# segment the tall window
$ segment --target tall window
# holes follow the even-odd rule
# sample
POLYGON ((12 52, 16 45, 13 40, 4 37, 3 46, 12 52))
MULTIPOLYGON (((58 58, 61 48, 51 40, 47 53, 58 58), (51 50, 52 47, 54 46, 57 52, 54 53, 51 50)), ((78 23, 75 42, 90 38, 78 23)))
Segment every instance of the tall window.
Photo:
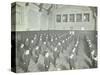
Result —
POLYGON ((84 17, 83 18, 84 22, 89 22, 90 18, 89 20, 90 17, 90 14, 88 13, 84 13, 84 17))
POLYGON ((24 23, 23 20, 24 19, 23 16, 24 18, 23 13, 23 8, 18 6, 17 4, 16 11, 16 16, 17 20, 16 18, 16 24, 21 25, 24 23))
POLYGON ((56 15, 56 22, 61 22, 61 15, 59 14, 60 15, 56 15))
POLYGON ((75 15, 74 14, 70 14, 69 17, 69 22, 74 22, 75 20, 75 15))
POLYGON ((63 16, 63 22, 68 22, 68 16, 69 15, 65 14, 63 16))
POLYGON ((76 22, 82 22, 82 14, 76 14, 76 22))

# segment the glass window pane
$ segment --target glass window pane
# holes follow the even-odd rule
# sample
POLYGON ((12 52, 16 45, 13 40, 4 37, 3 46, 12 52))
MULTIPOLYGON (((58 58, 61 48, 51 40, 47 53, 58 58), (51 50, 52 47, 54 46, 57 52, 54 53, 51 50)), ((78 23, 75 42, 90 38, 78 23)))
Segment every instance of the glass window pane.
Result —
POLYGON ((76 22, 82 22, 82 14, 76 14, 76 22))
POLYGON ((63 22, 68 22, 68 16, 69 15, 65 14, 63 16, 63 22))
POLYGON ((56 15, 56 22, 61 22, 61 15, 56 15))
POLYGON ((69 16, 69 20, 70 22, 74 22, 75 20, 75 15, 74 14, 70 14, 69 16))
POLYGON ((85 13, 84 16, 84 20, 83 18, 84 22, 89 22, 89 13, 85 13))

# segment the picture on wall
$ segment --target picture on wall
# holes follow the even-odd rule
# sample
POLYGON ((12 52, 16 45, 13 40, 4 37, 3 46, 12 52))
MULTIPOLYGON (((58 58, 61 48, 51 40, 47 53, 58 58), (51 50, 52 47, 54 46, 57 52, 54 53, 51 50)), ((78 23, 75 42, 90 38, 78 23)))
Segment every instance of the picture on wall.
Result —
POLYGON ((85 69, 90 69, 97 68, 98 66, 98 61, 97 56, 98 58, 97 40, 98 36, 97 27, 97 7, 91 6, 79 6, 75 5, 55 4, 43 3, 25 2, 15 2, 11 4, 11 71, 12 71, 16 73, 37 72, 54 71, 72 70, 85 69))

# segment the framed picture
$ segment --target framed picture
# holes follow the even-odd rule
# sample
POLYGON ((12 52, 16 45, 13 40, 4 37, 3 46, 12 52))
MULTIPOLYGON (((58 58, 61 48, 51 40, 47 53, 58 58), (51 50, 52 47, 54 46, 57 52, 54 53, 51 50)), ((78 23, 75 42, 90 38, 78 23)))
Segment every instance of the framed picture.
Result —
POLYGON ((97 62, 98 62, 97 56, 98 52, 97 45, 97 15, 97 7, 91 6, 83 6, 71 5, 55 4, 43 3, 19 2, 15 2, 11 4, 11 69, 12 71, 17 73, 34 72, 54 71, 71 70, 82 69, 86 69, 97 68, 98 66, 97 62))

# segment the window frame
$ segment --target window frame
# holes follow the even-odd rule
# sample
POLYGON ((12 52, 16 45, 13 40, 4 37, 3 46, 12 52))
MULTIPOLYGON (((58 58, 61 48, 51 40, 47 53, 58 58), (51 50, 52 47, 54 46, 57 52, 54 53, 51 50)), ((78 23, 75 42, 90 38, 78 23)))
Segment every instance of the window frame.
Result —
POLYGON ((82 13, 77 13, 76 16, 76 22, 82 22, 82 20, 83 16, 82 18, 82 13))
POLYGON ((75 22, 75 14, 71 13, 73 14, 69 14, 69 22, 75 22))
POLYGON ((56 21, 57 23, 61 23, 61 14, 57 14, 56 17, 56 21))
POLYGON ((63 19, 62 19, 64 23, 68 22, 68 14, 64 14, 62 15, 63 19))
POLYGON ((83 16, 83 22, 89 22, 90 20, 90 13, 84 13, 83 16), (84 18, 86 15, 86 21, 84 18))

